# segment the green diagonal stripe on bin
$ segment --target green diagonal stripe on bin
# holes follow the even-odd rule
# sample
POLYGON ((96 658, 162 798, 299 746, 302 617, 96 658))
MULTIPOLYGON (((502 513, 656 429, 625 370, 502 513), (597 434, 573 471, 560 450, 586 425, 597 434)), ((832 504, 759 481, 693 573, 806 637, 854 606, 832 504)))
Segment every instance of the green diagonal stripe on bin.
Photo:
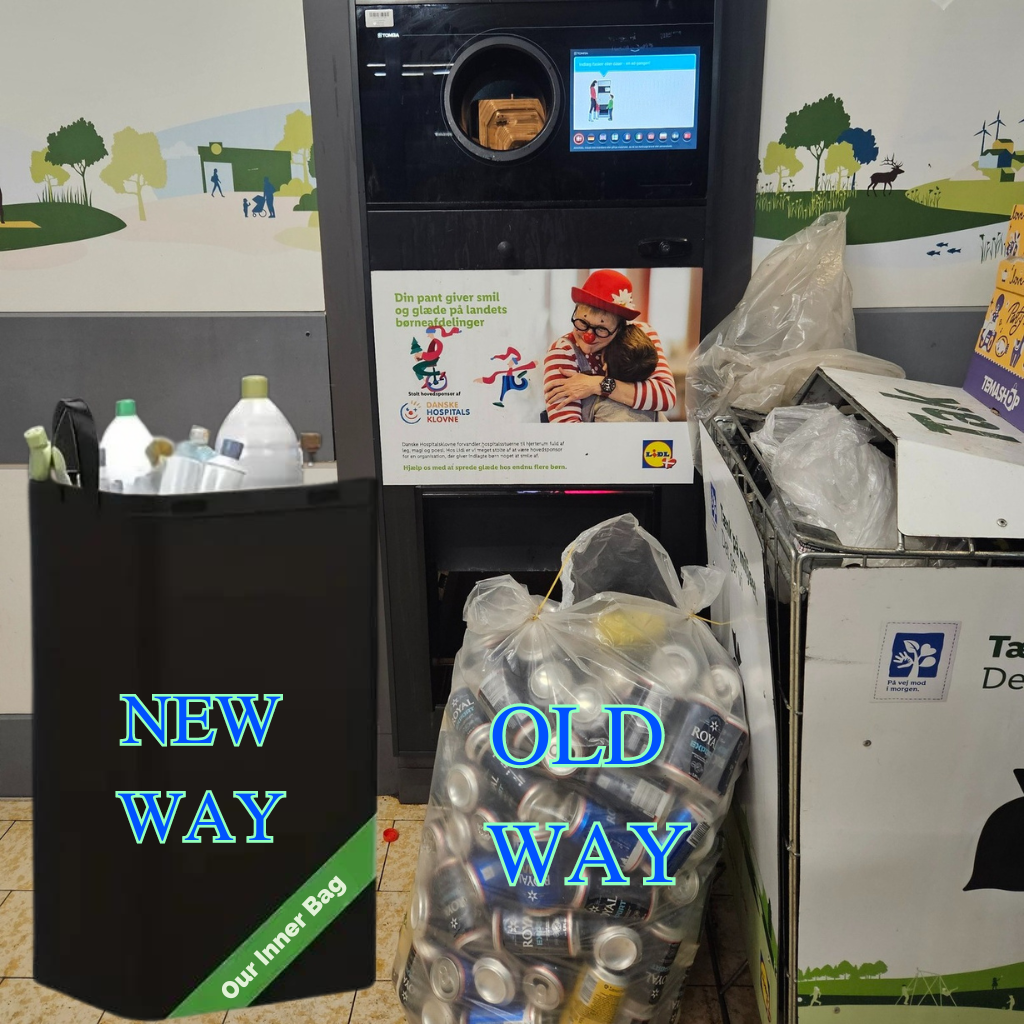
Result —
POLYGON ((181 1017, 247 1006, 299 956, 353 901, 375 878, 376 817, 372 817, 352 836, 248 937, 191 993, 171 1012, 170 1017, 181 1017), (261 963, 256 951, 262 952, 300 913, 304 924, 276 956, 266 964, 261 963), (311 915, 302 902, 326 888, 335 875, 345 884, 345 891, 324 903, 318 913, 311 915), (221 990, 226 982, 234 982, 251 964, 255 966, 256 976, 232 999, 221 990))

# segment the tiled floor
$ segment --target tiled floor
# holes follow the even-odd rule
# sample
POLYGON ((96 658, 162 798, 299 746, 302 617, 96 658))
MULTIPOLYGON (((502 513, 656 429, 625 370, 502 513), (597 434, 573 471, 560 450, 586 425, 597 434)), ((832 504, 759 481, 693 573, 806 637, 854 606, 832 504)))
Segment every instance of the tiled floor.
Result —
MULTIPOLYGON (((180 1019, 180 1024, 406 1024, 389 980, 400 922, 413 881, 425 809, 423 805, 402 805, 393 797, 378 798, 378 901, 377 982, 370 988, 359 992, 180 1019), (387 845, 379 836, 388 826, 399 830, 399 839, 387 845)), ((0 799, 0 1024, 134 1024, 36 984, 32 979, 32 801, 0 799)), ((710 959, 705 944, 692 969, 679 1024, 722 1024, 710 959)), ((717 929, 723 978, 730 978, 743 962, 738 927, 729 896, 720 885, 712 894, 712 912, 717 929)), ((744 972, 727 996, 732 1024, 757 1024, 758 1014, 748 973, 744 972)))

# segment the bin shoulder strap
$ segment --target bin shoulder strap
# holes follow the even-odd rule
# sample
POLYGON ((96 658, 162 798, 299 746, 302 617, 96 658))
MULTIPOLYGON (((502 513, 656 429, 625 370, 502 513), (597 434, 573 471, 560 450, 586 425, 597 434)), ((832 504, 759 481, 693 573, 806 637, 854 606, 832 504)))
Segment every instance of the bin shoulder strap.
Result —
POLYGON ((52 443, 63 453, 70 478, 83 489, 96 493, 99 486, 99 449, 95 425, 89 406, 82 399, 67 399, 59 401, 55 409, 52 427, 52 443))

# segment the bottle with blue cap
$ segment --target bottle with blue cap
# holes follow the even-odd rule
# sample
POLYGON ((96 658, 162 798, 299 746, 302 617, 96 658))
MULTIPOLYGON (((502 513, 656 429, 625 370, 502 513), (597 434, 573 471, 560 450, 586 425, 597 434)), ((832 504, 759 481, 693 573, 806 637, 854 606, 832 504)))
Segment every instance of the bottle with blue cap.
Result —
POLYGON ((202 474, 198 490, 205 492, 238 490, 243 486, 247 470, 239 463, 245 447, 242 443, 234 439, 226 438, 220 444, 220 453, 202 463, 202 474))

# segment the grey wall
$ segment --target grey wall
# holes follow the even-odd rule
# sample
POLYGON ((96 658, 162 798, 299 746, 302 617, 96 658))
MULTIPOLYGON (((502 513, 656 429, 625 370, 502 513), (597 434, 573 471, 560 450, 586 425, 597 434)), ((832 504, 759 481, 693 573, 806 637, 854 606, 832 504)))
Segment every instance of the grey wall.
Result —
POLYGON ((855 310, 857 340, 860 351, 896 362, 904 368, 908 378, 956 386, 962 385, 977 336, 985 314, 985 307, 959 307, 946 309, 929 307, 925 308, 868 308, 855 310))
POLYGON ((49 427, 56 400, 76 396, 89 402, 100 431, 111 420, 117 398, 135 397, 141 417, 153 433, 181 440, 194 422, 215 430, 238 398, 240 377, 257 372, 269 377, 272 397, 298 430, 323 434, 322 460, 332 460, 334 448, 330 398, 325 315, 321 313, 274 313, 78 315, 0 314, 0 463, 27 462, 23 431, 37 423, 49 427))

